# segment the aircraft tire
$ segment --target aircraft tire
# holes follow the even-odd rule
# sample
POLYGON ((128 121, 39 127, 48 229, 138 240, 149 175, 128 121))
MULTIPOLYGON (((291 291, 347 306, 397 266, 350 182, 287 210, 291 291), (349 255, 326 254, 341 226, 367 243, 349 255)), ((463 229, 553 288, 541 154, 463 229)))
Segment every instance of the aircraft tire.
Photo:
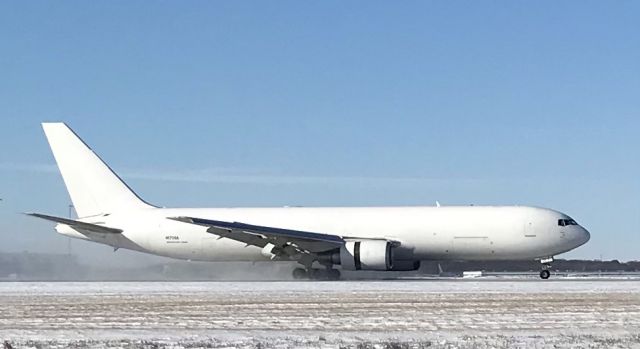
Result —
POLYGON ((301 268, 295 268, 292 273, 293 278, 296 280, 306 279, 309 278, 309 275, 305 269, 301 268))
POLYGON ((328 280, 328 274, 325 270, 319 269, 309 269, 308 271, 309 279, 311 280, 315 280, 319 281, 328 280))
POLYGON ((546 269, 540 272, 540 278, 545 280, 549 278, 550 276, 550 271, 546 269))
POLYGON ((335 269, 329 269, 331 270, 327 270, 328 278, 328 280, 335 281, 340 279, 341 274, 339 270, 335 269))

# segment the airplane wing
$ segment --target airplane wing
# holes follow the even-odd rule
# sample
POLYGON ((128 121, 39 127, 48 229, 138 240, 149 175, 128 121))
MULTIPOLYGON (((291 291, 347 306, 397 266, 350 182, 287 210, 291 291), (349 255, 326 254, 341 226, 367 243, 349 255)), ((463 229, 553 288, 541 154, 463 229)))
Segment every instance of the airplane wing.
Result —
POLYGON ((263 248, 270 244, 276 248, 270 252, 280 256, 286 256, 290 257, 296 254, 314 254, 329 251, 340 247, 345 242, 345 238, 337 235, 326 234, 254 225, 237 222, 229 222, 190 217, 170 217, 169 219, 208 227, 208 232, 219 236, 241 242, 246 244, 263 248))
POLYGON ((73 228, 76 228, 80 230, 92 232, 96 233, 119 234, 123 232, 123 230, 115 228, 108 227, 96 224, 79 221, 66 218, 59 217, 47 215, 36 213, 24 213, 27 215, 63 224, 67 225, 73 228))

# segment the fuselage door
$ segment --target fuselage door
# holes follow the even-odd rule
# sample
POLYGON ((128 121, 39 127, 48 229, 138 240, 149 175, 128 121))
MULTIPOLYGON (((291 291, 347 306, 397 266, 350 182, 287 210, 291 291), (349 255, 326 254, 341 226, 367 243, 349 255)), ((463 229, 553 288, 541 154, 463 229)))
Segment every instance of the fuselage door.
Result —
POLYGON ((525 220, 523 229, 524 237, 528 238, 532 238, 536 237, 536 233, 533 219, 531 216, 527 216, 525 220))

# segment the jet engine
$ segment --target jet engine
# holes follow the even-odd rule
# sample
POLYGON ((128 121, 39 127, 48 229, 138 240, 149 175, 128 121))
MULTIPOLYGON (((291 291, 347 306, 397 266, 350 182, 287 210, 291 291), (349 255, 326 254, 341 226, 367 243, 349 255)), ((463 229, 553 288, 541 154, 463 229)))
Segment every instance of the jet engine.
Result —
POLYGON ((365 240, 363 241, 348 241, 340 247, 339 251, 318 255, 320 264, 330 265, 334 264, 341 265, 342 270, 367 270, 390 271, 411 271, 419 269, 421 261, 413 259, 413 253, 412 249, 397 247, 391 242, 383 240, 365 240))
POLYGON ((363 241, 347 241, 340 249, 340 263, 343 270, 391 270, 393 267, 393 248, 390 242, 382 240, 367 240, 363 241))

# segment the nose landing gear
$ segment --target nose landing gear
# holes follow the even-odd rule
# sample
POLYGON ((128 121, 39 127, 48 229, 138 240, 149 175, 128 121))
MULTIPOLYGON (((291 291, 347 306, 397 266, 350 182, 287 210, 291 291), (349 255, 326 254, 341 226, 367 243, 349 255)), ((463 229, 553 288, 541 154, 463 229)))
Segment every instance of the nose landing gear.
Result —
POLYGON ((545 269, 541 271, 540 272, 540 277, 541 279, 545 279, 545 280, 549 278, 550 276, 550 271, 546 269, 545 269))
POLYGON ((549 258, 544 258, 539 261, 542 263, 542 269, 539 274, 541 279, 545 280, 549 278, 551 274, 549 269, 551 268, 551 264, 554 260, 553 257, 547 257, 549 258))

